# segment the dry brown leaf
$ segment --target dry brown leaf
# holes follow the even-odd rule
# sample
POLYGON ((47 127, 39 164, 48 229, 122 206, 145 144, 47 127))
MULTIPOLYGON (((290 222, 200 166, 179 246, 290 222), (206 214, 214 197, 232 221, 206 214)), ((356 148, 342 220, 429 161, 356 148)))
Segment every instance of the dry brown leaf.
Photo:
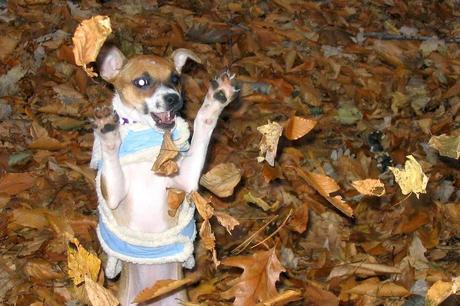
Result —
POLYGON ((85 65, 95 61, 103 44, 112 31, 109 17, 105 16, 98 16, 100 15, 82 21, 77 28, 72 39, 74 46, 73 50, 75 62, 78 66, 82 66, 86 73, 92 78, 98 75, 85 65))
POLYGON ((62 273, 55 271, 49 262, 43 259, 36 258, 32 258, 27 261, 23 271, 30 277, 38 281, 46 281, 50 280, 61 279, 65 276, 62 273))
POLYGON ((214 212, 214 208, 211 206, 209 201, 202 196, 197 192, 193 191, 190 195, 191 200, 195 205, 201 217, 205 220, 209 219, 213 216, 214 212))
POLYGON ((309 217, 309 208, 307 203, 303 203, 303 205, 297 208, 296 209, 293 215, 288 224, 288 227, 294 231, 295 231, 301 234, 301 233, 305 232, 307 228, 309 217))
POLYGON ((276 157, 277 150, 279 138, 282 134, 282 126, 275 122, 269 122, 268 124, 261 126, 257 127, 257 129, 263 136, 260 145, 260 151, 258 159, 258 163, 263 161, 266 160, 269 165, 274 166, 274 161, 276 157))
POLYGON ((95 188, 95 180, 96 174, 95 170, 90 168, 91 167, 83 166, 79 166, 77 165, 66 161, 66 162, 63 163, 69 168, 81 174, 85 178, 87 182, 95 188))
POLYGON ((404 171, 393 167, 388 168, 393 172, 396 181, 400 187, 403 195, 406 195, 410 193, 415 193, 418 199, 420 193, 426 193, 426 187, 428 182, 428 178, 423 172, 422 168, 415 158, 411 155, 408 154, 406 162, 404 166, 404 171))
POLYGON ((142 290, 135 298, 133 303, 141 303, 158 297, 176 290, 177 289, 189 285, 193 284, 199 281, 202 276, 200 272, 194 272, 181 279, 177 280, 161 280, 156 282, 152 287, 142 290))
POLYGON ((384 195, 385 193, 385 188, 383 183, 378 179, 366 179, 362 180, 357 180, 352 182, 352 186, 360 193, 364 195, 374 196, 378 196, 379 197, 384 195))
POLYGON ((220 197, 227 197, 232 195, 235 187, 241 179, 241 173, 239 169, 232 163, 224 163, 216 166, 202 176, 200 180, 200 184, 212 192, 216 195, 220 197))
POLYGON ((301 117, 297 116, 293 116, 288 120, 287 125, 284 131, 284 135, 290 140, 296 140, 302 137, 308 133, 316 126, 317 122, 317 120, 308 119, 301 117))
POLYGON ((270 299, 262 302, 262 303, 257 304, 257 306, 270 306, 283 305, 287 305, 288 303, 302 299, 302 294, 300 291, 294 290, 287 290, 270 299))
POLYGON ((275 247, 267 251, 260 251, 248 256, 239 256, 227 258, 221 262, 225 265, 237 267, 244 269, 243 273, 239 278, 237 283, 231 288, 221 295, 225 298, 235 297, 234 305, 239 306, 251 306, 278 296, 276 286, 280 273, 285 270, 277 258, 275 247))
POLYGON ((36 181, 36 178, 34 174, 26 172, 27 173, 7 173, 0 178, 0 194, 15 195, 32 187, 33 187, 36 181))
POLYGON ((311 186, 318 192, 327 200, 334 206, 342 212, 349 217, 353 217, 353 211, 351 207, 347 203, 343 201, 341 196, 337 195, 333 197, 329 195, 341 189, 339 186, 333 179, 329 177, 324 175, 311 172, 306 172, 299 168, 295 168, 296 172, 311 186))
POLYGON ((439 151, 440 155, 449 157, 457 160, 460 156, 460 136, 448 136, 443 134, 439 136, 432 136, 429 142, 429 145, 439 151))
POLYGON ((99 284, 89 277, 85 275, 84 282, 85 289, 88 297, 90 301, 93 306, 116 306, 120 304, 118 300, 111 291, 103 287, 99 284))
POLYGON ((46 214, 47 211, 44 209, 37 209, 15 208, 12 213, 12 218, 9 225, 11 227, 15 225, 23 227, 29 227, 37 229, 42 229, 48 226, 48 220, 46 214))
POLYGON ((305 286, 305 290, 304 294, 306 301, 312 302, 312 303, 316 305, 327 306, 338 306, 339 304, 339 300, 334 294, 308 282, 305 286))
POLYGON ((156 174, 168 176, 175 174, 179 171, 178 164, 174 161, 179 153, 178 149, 174 143, 171 137, 171 131, 165 131, 161 148, 160 147, 160 152, 157 157, 152 168, 152 169, 156 174))
POLYGON ((334 267, 331 271, 328 277, 328 280, 335 278, 338 278, 346 276, 355 275, 373 276, 383 274, 401 274, 401 269, 394 267, 385 265, 373 263, 360 262, 358 263, 353 263, 341 265, 334 267))
POLYGON ((225 227, 228 233, 231 234, 231 232, 234 228, 236 226, 240 224, 238 220, 226 213, 218 211, 215 211, 214 214, 221 225, 225 227))
POLYGON ((53 151, 62 149, 68 146, 68 144, 64 142, 58 140, 54 138, 52 138, 48 136, 41 136, 32 142, 29 146, 30 149, 36 149, 53 151))
POLYGON ((215 246, 215 237, 212 231, 210 223, 208 219, 204 220, 200 228, 199 234, 206 249, 210 250, 210 251, 214 250, 215 246))
POLYGON ((79 242, 75 237, 69 245, 67 249, 68 271, 68 276, 72 279, 75 286, 80 284, 84 281, 85 277, 88 277, 95 281, 97 281, 101 265, 101 260, 94 254, 86 250, 79 242))
POLYGON ((261 208, 265 211, 274 211, 279 208, 279 203, 278 201, 271 205, 262 199, 262 198, 254 196, 251 192, 247 192, 243 197, 244 200, 250 203, 251 203, 255 204, 261 208))
POLYGON ((185 192, 179 189, 173 188, 169 188, 168 187, 167 192, 168 212, 169 216, 174 217, 176 214, 177 210, 183 202, 185 198, 185 192))
POLYGON ((406 288, 401 286, 394 283, 387 282, 383 283, 377 279, 373 279, 369 279, 354 287, 346 291, 350 294, 366 295, 378 297, 405 297, 411 294, 406 288))
POLYGON ((440 280, 436 282, 428 289, 428 291, 426 297, 427 302, 431 305, 438 305, 440 304, 452 294, 454 293, 452 289, 453 289, 453 286, 452 282, 446 282, 444 281, 440 280))

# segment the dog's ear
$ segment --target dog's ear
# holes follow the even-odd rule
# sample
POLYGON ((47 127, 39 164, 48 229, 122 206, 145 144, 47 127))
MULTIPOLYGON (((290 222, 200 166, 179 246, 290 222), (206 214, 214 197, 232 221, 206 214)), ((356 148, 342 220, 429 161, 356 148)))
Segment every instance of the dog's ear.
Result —
POLYGON ((102 49, 98 56, 97 63, 98 61, 99 72, 102 78, 106 81, 111 82, 115 79, 119 72, 126 62, 126 58, 120 50, 114 46, 110 46, 102 49))
POLYGON ((201 64, 201 60, 195 53, 190 50, 182 48, 175 50, 171 55, 171 57, 173 61, 176 68, 177 72, 181 73, 183 67, 188 59, 190 59, 200 64, 201 64))

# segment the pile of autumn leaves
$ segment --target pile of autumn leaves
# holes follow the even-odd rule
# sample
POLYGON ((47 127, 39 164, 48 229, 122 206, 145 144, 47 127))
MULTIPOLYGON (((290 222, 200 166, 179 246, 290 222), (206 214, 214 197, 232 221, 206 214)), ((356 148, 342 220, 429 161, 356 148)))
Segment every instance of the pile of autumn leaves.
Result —
MULTIPOLYGON (((275 285, 284 269, 276 256, 275 248, 258 252, 250 256, 239 256, 227 258, 220 262, 216 254, 216 243, 210 220, 214 217, 230 233, 239 222, 226 213, 215 211, 210 202, 196 191, 186 195, 182 190, 170 189, 168 193, 169 214, 173 217, 186 196, 196 205, 198 212, 203 220, 199 232, 203 245, 211 253, 215 265, 223 264, 244 269, 239 282, 221 296, 226 299, 235 298, 235 305, 255 304, 262 301, 267 305, 301 299, 301 292, 288 289, 279 295, 275 285)), ((101 271, 101 261, 82 247, 74 237, 68 251, 68 270, 75 286, 75 291, 81 299, 95 305, 117 305, 118 302, 111 292, 103 287, 103 279, 101 271)), ((77 29, 73 37, 75 62, 85 70, 90 77, 96 76, 95 72, 87 65, 94 62, 104 42, 111 32, 110 19, 105 16, 96 16, 82 22, 77 29)), ((296 116, 292 116, 283 126, 276 122, 269 122, 257 129, 261 134, 260 153, 257 161, 274 165, 279 139, 283 134, 288 140, 295 140, 304 136, 315 127, 317 121, 296 116)), ((230 197, 241 178, 241 173, 233 163, 218 165, 202 176, 200 184, 219 197, 230 197)), ((408 155, 403 169, 389 167, 404 196, 414 194, 418 197, 422 193, 426 193, 428 178, 423 172, 422 167, 412 155, 408 155)), ((340 195, 331 195, 340 190, 340 186, 331 178, 325 175, 306 171, 296 167, 297 174, 335 207, 347 216, 353 217, 353 210, 340 195)), ((172 175, 179 170, 175 161, 178 151, 171 139, 169 134, 165 133, 161 151, 151 171, 163 175, 172 175)), ((154 298, 188 284, 194 283, 200 279, 200 274, 196 272, 179 281, 164 280, 143 291, 134 301, 140 302, 154 298)), ((460 137, 442 135, 432 137, 429 144, 442 155, 456 159, 460 158, 460 137)), ((352 186, 362 195, 379 197, 385 194, 384 184, 378 179, 366 179, 352 182, 352 186)), ((247 199, 264 209, 264 202, 256 199, 247 199)))

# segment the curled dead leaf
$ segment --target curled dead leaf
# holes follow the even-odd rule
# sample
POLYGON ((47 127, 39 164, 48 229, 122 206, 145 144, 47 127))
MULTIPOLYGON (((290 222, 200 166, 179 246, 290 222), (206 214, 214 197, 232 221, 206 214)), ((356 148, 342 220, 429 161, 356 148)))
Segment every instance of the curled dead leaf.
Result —
POLYGON ((177 211, 177 210, 183 202, 185 197, 185 192, 179 189, 173 188, 169 188, 168 187, 167 192, 168 212, 169 216, 174 217, 177 211))
POLYGON ((197 192, 195 191, 190 194, 190 198, 191 200, 195 205, 201 217, 206 220, 210 218, 214 215, 214 208, 209 204, 211 203, 197 192))
POLYGON ((269 165, 274 166, 274 162, 276 155, 278 144, 279 138, 282 134, 282 130, 283 130, 282 126, 275 122, 269 122, 268 124, 261 126, 257 127, 257 129, 263 136, 260 145, 260 151, 258 159, 259 162, 266 160, 269 165), (265 155, 265 157, 262 156, 265 155))
POLYGON ((360 193, 364 195, 374 196, 378 196, 379 197, 384 195, 385 193, 385 188, 383 183, 378 179, 365 179, 363 180, 357 180, 353 182, 352 181, 352 186, 360 193))
POLYGON ((227 197, 232 195, 235 187, 241 179, 241 173, 239 169, 232 163, 224 163, 216 166, 209 171, 204 175, 200 178, 200 184, 212 192, 216 195, 220 197, 227 197))
POLYGON ((98 16, 100 15, 82 21, 77 28, 72 39, 74 46, 73 51, 75 62, 78 66, 82 66, 86 73, 92 78, 98 75, 85 65, 95 61, 100 50, 103 44, 112 31, 109 16, 98 16))
POLYGON ((406 162, 404 166, 404 171, 393 167, 389 167, 395 177, 396 181, 400 187, 403 195, 406 195, 410 193, 415 193, 418 199, 420 193, 426 193, 426 187, 428 182, 428 178, 423 172, 421 165, 417 161, 412 155, 408 155, 406 162))
POLYGON ((175 160, 179 152, 171 137, 171 131, 165 131, 161 148, 160 147, 160 152, 156 158, 152 170, 157 174, 161 175, 170 176, 177 173, 179 170, 178 166, 175 160))
POLYGON ((217 211, 214 214, 221 225, 225 227, 228 233, 231 234, 231 232, 234 228, 236 226, 240 224, 238 220, 226 213, 217 211))
POLYGON ((302 137, 311 131, 316 125, 317 124, 317 120, 308 119, 301 117, 297 116, 293 116, 288 120, 286 128, 284 131, 284 135, 290 140, 296 140, 302 137))

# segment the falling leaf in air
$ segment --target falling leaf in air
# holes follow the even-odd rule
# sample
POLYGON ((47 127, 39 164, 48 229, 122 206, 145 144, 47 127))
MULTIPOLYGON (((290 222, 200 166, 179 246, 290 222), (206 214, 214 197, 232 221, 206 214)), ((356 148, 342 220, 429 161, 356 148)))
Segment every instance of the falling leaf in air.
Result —
POLYGON ((439 151, 440 155, 449 157, 457 160, 460 156, 460 136, 448 136, 443 134, 439 136, 432 136, 429 142, 429 145, 439 151))
POLYGON ((176 214, 177 210, 183 202, 185 197, 185 192, 179 189, 173 188, 169 188, 168 187, 167 192, 168 212, 169 216, 174 217, 176 214))
POLYGON ((232 195, 235 187, 241 179, 241 173, 239 169, 232 163, 224 163, 216 166, 202 176, 200 180, 200 184, 212 192, 216 195, 220 197, 227 197, 232 195))
POLYGON ((237 267, 245 269, 234 286, 222 294, 224 298, 228 298, 235 297, 234 305, 239 306, 249 306, 276 297, 278 294, 276 287, 276 283, 279 279, 280 273, 285 271, 278 259, 276 255, 276 249, 274 248, 267 251, 262 251, 256 252, 249 256, 239 256, 227 258, 222 261, 224 265, 237 267))
POLYGON ((236 226, 240 224, 238 220, 226 213, 218 211, 214 211, 216 212, 214 214, 220 224, 225 227, 228 233, 231 234, 231 232, 234 228, 236 226))
POLYGON ((196 272, 189 274, 182 279, 174 280, 169 279, 157 281, 153 286, 145 289, 140 292, 134 299, 133 303, 142 303, 153 299, 176 290, 182 287, 193 284, 199 281, 202 276, 200 272, 196 272))
POLYGON ((78 66, 82 66, 86 73, 92 78, 98 75, 85 65, 95 61, 103 44, 112 31, 109 17, 98 15, 86 20, 82 21, 76 30, 72 39, 74 46, 73 50, 75 62, 78 66))
POLYGON ((175 159, 179 153, 178 149, 174 143, 171 137, 171 131, 165 131, 161 148, 160 147, 160 152, 156 158, 152 169, 156 174, 168 176, 175 174, 179 171, 179 169, 175 159))
POLYGON ((364 195, 375 196, 382 197, 385 193, 385 188, 383 183, 378 179, 366 179, 362 180, 357 180, 352 182, 352 186, 360 193, 364 195))
POLYGON ((88 251, 82 246, 75 237, 71 242, 67 249, 68 271, 68 276, 72 279, 75 286, 80 284, 84 281, 85 277, 88 277, 95 281, 97 281, 101 265, 101 261, 95 254, 88 251))
POLYGON ((197 192, 195 191, 190 194, 190 198, 191 200, 195 205, 201 217, 206 220, 206 219, 210 219, 214 214, 214 208, 209 204, 211 203, 197 192))
POLYGON ((277 150, 279 138, 282 134, 282 126, 275 122, 269 122, 268 124, 261 126, 257 127, 257 129, 263 136, 260 145, 260 151, 258 159, 258 163, 263 161, 266 160, 269 165, 274 166, 274 161, 276 157, 277 150))
POLYGON ((398 169, 393 167, 388 167, 393 173, 395 177, 396 181, 400 187, 404 196, 410 193, 415 193, 418 199, 420 193, 426 193, 426 188, 428 181, 428 177, 424 174, 422 169, 420 165, 412 155, 405 156, 407 159, 403 170, 398 169))
POLYGON ((317 122, 317 120, 302 118, 304 117, 295 116, 293 116, 288 120, 287 125, 284 131, 285 136, 290 140, 296 140, 302 137, 308 133, 316 126, 317 122))
POLYGON ((84 280, 84 284, 87 295, 93 306, 116 306, 120 304, 118 300, 110 290, 105 288, 93 280, 92 278, 85 275, 84 280))
POLYGON ((331 196, 330 194, 336 192, 340 190, 340 186, 331 178, 325 175, 320 174, 311 172, 305 171, 299 168, 295 168, 296 171, 300 177, 301 177, 327 200, 334 206, 342 212, 349 217, 353 217, 353 209, 344 201, 340 195, 331 196))

